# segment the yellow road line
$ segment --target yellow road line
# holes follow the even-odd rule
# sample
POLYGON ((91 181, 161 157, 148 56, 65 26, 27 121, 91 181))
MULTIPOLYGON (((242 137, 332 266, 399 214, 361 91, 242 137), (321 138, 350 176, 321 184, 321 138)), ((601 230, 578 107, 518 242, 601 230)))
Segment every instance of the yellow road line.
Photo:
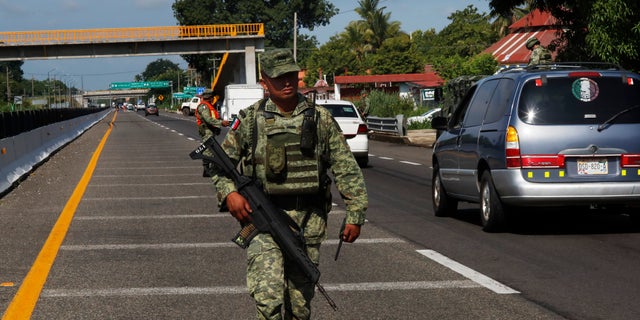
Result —
POLYGON ((93 173, 100 155, 110 133, 117 116, 117 112, 115 112, 110 125, 93 155, 82 177, 62 211, 59 217, 30 270, 21 285, 4 314, 1 320, 31 319, 30 318, 60 247, 65 237, 79 203, 80 202, 93 173))

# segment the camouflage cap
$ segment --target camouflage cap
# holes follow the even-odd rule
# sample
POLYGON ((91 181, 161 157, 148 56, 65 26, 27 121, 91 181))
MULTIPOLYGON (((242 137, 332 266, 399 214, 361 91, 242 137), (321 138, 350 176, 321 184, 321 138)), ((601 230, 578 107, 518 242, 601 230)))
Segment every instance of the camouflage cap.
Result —
POLYGON ((275 50, 266 51, 260 55, 260 60, 261 70, 270 78, 275 78, 287 73, 292 72, 296 72, 300 71, 300 67, 296 63, 293 58, 291 50, 287 49, 273 49, 275 50))
POLYGON ((205 89, 202 94, 202 98, 205 99, 209 99, 214 97, 214 93, 213 91, 209 89, 205 89))
POLYGON ((541 42, 535 37, 531 37, 533 38, 528 39, 525 45, 527 49, 532 49, 535 44, 539 44, 541 42))

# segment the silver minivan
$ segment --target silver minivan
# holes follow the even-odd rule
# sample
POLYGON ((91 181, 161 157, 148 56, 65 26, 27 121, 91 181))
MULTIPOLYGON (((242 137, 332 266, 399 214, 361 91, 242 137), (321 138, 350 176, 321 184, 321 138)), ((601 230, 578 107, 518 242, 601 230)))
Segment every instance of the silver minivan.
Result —
MULTIPOLYGON (((507 216, 517 207, 552 206, 613 207, 623 210, 640 205, 640 76, 610 64, 574 64, 542 65, 504 71, 478 81, 448 118, 434 117, 432 126, 441 131, 433 149, 432 197, 436 216, 445 216, 456 212, 458 201, 480 203, 482 224, 485 231, 498 231, 504 229, 507 216)), ((629 209, 628 213, 636 220, 635 210, 629 209)))

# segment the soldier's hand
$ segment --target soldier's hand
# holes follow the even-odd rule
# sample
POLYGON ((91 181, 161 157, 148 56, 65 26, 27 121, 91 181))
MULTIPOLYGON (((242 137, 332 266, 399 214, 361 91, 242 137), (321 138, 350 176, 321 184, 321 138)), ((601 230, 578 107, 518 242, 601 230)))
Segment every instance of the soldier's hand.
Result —
POLYGON ((343 241, 350 243, 354 242, 359 236, 361 227, 360 225, 350 224, 346 224, 343 232, 342 237, 343 241))
POLYGON ((252 211, 249 203, 240 193, 236 192, 232 192, 227 196, 226 200, 226 204, 232 216, 242 223, 248 223, 251 221, 251 217, 249 215, 252 211))
POLYGON ((227 127, 230 125, 230 121, 228 120, 222 120, 221 122, 222 126, 227 127))

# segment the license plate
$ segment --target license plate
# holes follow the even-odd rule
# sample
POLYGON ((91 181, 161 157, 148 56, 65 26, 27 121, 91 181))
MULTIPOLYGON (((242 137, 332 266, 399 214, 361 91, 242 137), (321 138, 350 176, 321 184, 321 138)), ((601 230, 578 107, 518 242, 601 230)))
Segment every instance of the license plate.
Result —
POLYGON ((588 159, 578 159, 577 164, 577 173, 580 175, 599 175, 608 174, 608 164, 606 158, 590 158, 588 159))

